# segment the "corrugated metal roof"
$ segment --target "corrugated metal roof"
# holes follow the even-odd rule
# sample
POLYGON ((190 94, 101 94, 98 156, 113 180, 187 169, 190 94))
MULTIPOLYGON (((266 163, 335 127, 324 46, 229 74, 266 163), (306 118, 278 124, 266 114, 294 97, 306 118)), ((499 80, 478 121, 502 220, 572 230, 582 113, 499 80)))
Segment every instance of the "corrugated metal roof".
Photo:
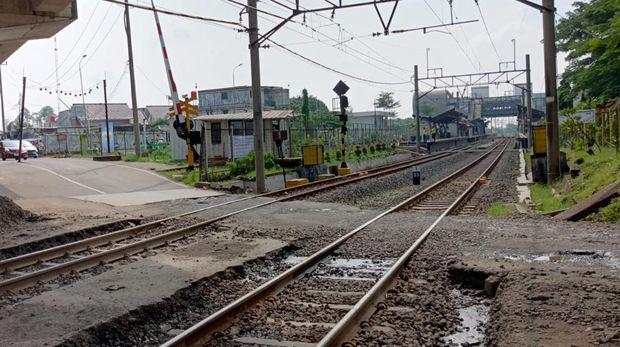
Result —
MULTIPOLYGON (((225 114, 207 115, 200 116, 196 118, 196 120, 208 122, 210 121, 233 120, 248 120, 253 119, 253 114, 250 110, 250 112, 241 112, 225 114)), ((293 110, 263 110, 263 119, 282 119, 293 118, 294 114, 293 110)))

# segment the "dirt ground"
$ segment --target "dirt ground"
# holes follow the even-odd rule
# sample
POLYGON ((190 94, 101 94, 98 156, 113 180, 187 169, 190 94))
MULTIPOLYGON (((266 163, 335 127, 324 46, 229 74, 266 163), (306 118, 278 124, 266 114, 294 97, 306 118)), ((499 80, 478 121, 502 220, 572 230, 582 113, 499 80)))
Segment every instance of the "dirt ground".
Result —
MULTIPOLYGON (((385 305, 371 316, 368 327, 363 328, 355 338, 359 344, 412 345, 576 345, 620 345, 620 259, 620 231, 615 224, 556 222, 544 217, 519 216, 516 212, 504 218, 492 218, 484 211, 496 197, 509 204, 516 200, 510 182, 514 182, 515 153, 509 152, 496 167, 506 174, 494 173, 475 199, 481 207, 478 213, 447 217, 429 237, 407 266, 386 298, 385 305)), ((27 296, 13 304, 0 307, 0 325, 5 326, 3 340, 34 345, 46 339, 67 345, 158 345, 294 264, 289 259, 307 256, 380 212, 381 208, 319 201, 290 201, 247 212, 218 223, 214 230, 204 230, 204 236, 169 246, 136 260, 112 265, 67 286, 59 285, 39 295, 27 296), (98 316, 84 321, 73 319, 70 324, 62 324, 61 317, 85 312, 66 293, 76 298, 97 298, 98 316), (155 274, 161 282, 172 269, 176 275, 188 265, 192 270, 147 297, 139 293, 141 286, 153 287, 155 274), (198 268, 207 260, 220 262, 210 272, 198 268), (261 244, 269 240, 270 247, 242 247, 246 243, 261 244), (23 318, 18 322, 13 320, 14 313, 23 318)), ((336 257, 393 261, 411 242, 423 226, 432 222, 433 216, 418 212, 406 211, 387 216, 337 252, 336 257)), ((128 216, 150 217, 175 213, 236 198, 232 195, 215 198, 161 203, 125 211, 128 216)), ((344 313, 336 309, 323 312, 311 307, 302 309, 278 305, 262 308, 282 323, 301 319, 324 323, 333 322, 344 313)), ((282 332, 292 339, 310 341, 326 331, 325 327, 310 329, 282 324, 282 332)), ((252 324, 248 317, 246 333, 273 336, 275 330, 252 324)), ((322 303, 352 305, 359 297, 342 298, 335 295, 322 303)), ((303 282, 287 290, 302 300, 303 282)), ((223 207, 206 212, 201 218, 218 215, 231 208, 223 207)))

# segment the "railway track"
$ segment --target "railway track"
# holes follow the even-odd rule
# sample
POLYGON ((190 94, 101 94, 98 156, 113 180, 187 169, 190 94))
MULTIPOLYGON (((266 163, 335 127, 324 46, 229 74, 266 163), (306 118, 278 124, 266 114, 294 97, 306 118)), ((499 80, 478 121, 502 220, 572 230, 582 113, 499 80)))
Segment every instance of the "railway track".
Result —
POLYGON ((63 274, 82 271, 89 268, 115 261, 191 236, 207 226, 227 218, 244 212, 284 201, 303 198, 323 191, 377 177, 391 174, 418 165, 442 159, 452 155, 456 151, 445 151, 431 155, 392 164, 308 184, 258 195, 228 201, 139 225, 29 253, 6 259, 0 261, 0 293, 5 292, 9 293, 32 286, 40 282, 51 280, 63 274), (197 223, 189 221, 190 225, 175 229, 173 224, 181 222, 185 218, 219 207, 250 201, 259 198, 275 198, 268 201, 260 201, 247 207, 241 207, 213 218, 197 223))
MULTIPOLYGON (((382 299, 408 261, 445 216, 458 211, 494 168, 506 149, 508 141, 497 145, 467 165, 360 225, 323 248, 224 307, 167 342, 163 346, 229 345, 308 346, 338 346, 352 338, 363 323, 372 313, 374 308, 382 299), (396 259, 338 259, 333 256, 335 252, 362 235, 362 231, 391 213, 415 209, 426 204, 437 195, 450 203, 442 209, 433 209, 439 213, 425 228, 421 226, 414 242, 396 259), (348 298, 334 302, 312 301, 318 297, 329 298, 348 298), (298 319, 287 318, 282 321, 283 311, 296 313, 298 319), (301 301, 293 293, 303 293, 301 301), (289 310, 292 305, 297 308, 289 310)), ((374 327, 388 331, 390 327, 374 327)))

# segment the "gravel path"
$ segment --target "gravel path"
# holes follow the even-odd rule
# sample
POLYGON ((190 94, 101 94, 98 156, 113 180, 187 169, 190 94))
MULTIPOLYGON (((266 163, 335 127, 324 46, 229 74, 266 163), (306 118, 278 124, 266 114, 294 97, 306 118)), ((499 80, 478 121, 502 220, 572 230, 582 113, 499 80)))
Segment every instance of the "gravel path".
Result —
POLYGON ((481 153, 460 152, 448 157, 420 165, 417 169, 421 171, 422 179, 421 183, 418 187, 412 184, 412 173, 416 168, 412 168, 401 171, 385 176, 348 185, 312 196, 308 200, 320 202, 332 202, 350 205, 365 209, 383 208, 393 205, 422 190, 453 171, 476 158, 481 153))

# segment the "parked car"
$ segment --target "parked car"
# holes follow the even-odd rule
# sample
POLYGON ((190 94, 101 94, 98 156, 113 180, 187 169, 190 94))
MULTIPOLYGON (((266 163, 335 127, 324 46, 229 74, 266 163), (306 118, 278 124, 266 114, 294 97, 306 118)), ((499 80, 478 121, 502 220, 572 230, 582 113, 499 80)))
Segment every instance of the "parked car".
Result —
MULTIPOLYGON (((28 157, 33 158, 38 158, 39 156, 38 148, 34 145, 32 143, 30 140, 23 140, 22 143, 22 148, 25 148, 27 153, 28 157)), ((15 141, 19 142, 18 140, 15 141)))
POLYGON ((17 159, 19 154, 24 160, 28 158, 28 153, 26 147, 22 144, 22 148, 20 152, 19 147, 19 141, 15 140, 2 140, 0 143, 0 156, 4 162, 7 158, 13 158, 17 159))

